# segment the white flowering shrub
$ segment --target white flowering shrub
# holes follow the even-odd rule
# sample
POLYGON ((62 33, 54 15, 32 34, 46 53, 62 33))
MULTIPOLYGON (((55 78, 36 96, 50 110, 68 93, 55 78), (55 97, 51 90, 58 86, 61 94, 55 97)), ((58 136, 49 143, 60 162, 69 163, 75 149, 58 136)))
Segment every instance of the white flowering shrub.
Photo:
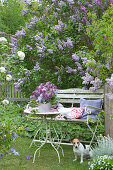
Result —
POLYGON ((90 165, 89 170, 113 170, 113 156, 103 155, 105 156, 99 156, 92 161, 94 162, 89 162, 89 167, 90 165))

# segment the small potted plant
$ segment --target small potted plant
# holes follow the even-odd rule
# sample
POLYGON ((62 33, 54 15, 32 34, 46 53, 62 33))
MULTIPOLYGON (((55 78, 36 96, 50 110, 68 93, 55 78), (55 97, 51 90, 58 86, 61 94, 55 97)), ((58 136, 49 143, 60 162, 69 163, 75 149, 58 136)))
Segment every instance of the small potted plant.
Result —
POLYGON ((36 101, 39 105, 39 111, 47 111, 51 110, 52 105, 54 105, 58 102, 58 98, 56 97, 57 91, 58 91, 57 86, 56 86, 50 82, 45 82, 47 83, 42 83, 38 86, 36 87, 35 91, 32 92, 32 96, 30 96, 30 101, 36 101))

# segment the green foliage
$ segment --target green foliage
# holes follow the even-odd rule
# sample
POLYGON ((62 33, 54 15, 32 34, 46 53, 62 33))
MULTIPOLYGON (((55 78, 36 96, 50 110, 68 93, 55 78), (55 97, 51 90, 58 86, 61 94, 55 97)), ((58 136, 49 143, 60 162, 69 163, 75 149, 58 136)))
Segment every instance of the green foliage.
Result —
POLYGON ((16 30, 20 29, 20 26, 24 26, 25 24, 25 18, 22 16, 21 11, 22 9, 22 5, 21 5, 19 0, 8 0, 4 2, 2 7, 2 4, 0 7, 1 8, 0 13, 0 29, 3 33, 4 32, 11 34, 15 34, 16 30))
MULTIPOLYGON (((88 27, 89 31, 87 32, 88 36, 92 38, 93 39, 93 43, 94 49, 92 55, 93 59, 97 62, 94 63, 95 65, 93 70, 91 74, 93 74, 93 75, 98 72, 98 76, 103 82, 104 83, 106 78, 111 76, 113 65, 113 52, 112 48, 113 40, 113 6, 110 6, 108 10, 104 12, 102 18, 98 20, 97 19, 97 15, 95 14, 90 13, 90 15, 89 16, 92 21, 92 24, 88 27)), ((88 63, 88 66, 94 65, 92 63, 88 63)))

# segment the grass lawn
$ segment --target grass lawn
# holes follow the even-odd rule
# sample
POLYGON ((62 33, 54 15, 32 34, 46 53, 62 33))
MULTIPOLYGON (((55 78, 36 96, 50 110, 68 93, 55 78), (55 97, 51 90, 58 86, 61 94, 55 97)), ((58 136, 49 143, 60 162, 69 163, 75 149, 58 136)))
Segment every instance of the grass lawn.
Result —
POLYGON ((32 155, 33 155, 37 147, 34 144, 30 149, 29 146, 31 142, 31 139, 18 137, 14 143, 11 145, 13 145, 12 148, 16 149, 17 152, 19 152, 20 156, 16 156, 13 154, 7 154, 2 158, 0 158, 0 170, 88 170, 88 160, 84 160, 84 164, 80 164, 80 160, 78 160, 75 162, 73 162, 74 156, 72 149, 72 146, 63 146, 64 154, 65 156, 63 157, 60 150, 61 162, 61 163, 62 164, 58 165, 58 159, 56 151, 52 148, 50 144, 46 144, 41 150, 40 156, 38 159, 38 153, 37 153, 35 162, 33 163, 32 164, 33 159, 27 160, 25 160, 25 156, 32 155))

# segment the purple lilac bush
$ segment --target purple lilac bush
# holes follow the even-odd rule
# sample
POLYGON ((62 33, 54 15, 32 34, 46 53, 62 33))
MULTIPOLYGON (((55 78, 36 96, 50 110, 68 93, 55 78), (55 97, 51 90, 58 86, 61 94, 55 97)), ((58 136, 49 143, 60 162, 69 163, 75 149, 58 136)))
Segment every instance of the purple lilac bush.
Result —
MULTIPOLYGON (((106 0, 82 1, 66 0, 60 1, 56 0, 46 1, 44 0, 37 3, 33 3, 30 1, 26 1, 25 9, 28 11, 22 15, 31 15, 31 17, 24 27, 16 32, 15 37, 12 37, 10 45, 13 56, 12 55, 11 64, 12 64, 11 69, 14 75, 18 80, 15 84, 17 90, 22 91, 27 95, 25 96, 30 96, 32 92, 36 86, 43 82, 44 83, 49 81, 53 83, 59 87, 57 88, 68 88, 79 87, 90 88, 93 90, 95 90, 101 86, 103 82, 104 78, 101 81, 101 75, 97 68, 105 69, 103 62, 97 63, 98 59, 94 54, 94 49, 92 37, 88 36, 87 32, 91 33, 90 26, 92 23, 92 19, 89 14, 94 14, 97 16, 97 20, 102 18, 104 11, 108 9, 113 3, 111 0, 106 0), (23 51, 25 54, 25 58, 20 61, 16 56, 18 51, 23 51), (90 80, 90 76, 92 77, 90 80)), ((100 57, 101 59, 101 53, 99 53, 100 57)))

